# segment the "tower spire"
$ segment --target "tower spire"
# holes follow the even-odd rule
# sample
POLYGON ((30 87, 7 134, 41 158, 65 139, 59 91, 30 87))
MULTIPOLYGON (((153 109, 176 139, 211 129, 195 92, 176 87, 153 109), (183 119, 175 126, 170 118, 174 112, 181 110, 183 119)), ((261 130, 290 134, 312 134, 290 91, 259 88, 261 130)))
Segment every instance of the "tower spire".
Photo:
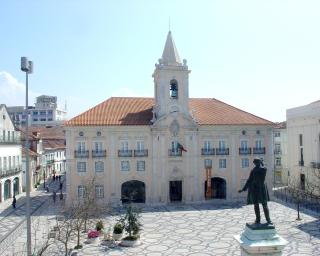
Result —
POLYGON ((178 66, 182 64, 177 50, 173 39, 171 31, 169 30, 166 41, 162 56, 162 60, 163 64, 168 65, 178 66))

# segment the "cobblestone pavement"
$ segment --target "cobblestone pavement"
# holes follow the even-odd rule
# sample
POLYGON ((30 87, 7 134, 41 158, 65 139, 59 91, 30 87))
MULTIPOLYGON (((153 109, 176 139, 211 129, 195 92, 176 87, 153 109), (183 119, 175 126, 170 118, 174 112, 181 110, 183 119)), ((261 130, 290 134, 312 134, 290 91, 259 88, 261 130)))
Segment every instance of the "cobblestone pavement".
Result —
MULTIPOLYGON (((142 246, 131 248, 104 246, 103 242, 99 245, 85 244, 83 249, 78 252, 78 255, 126 255, 131 256, 142 255, 157 256, 172 255, 176 256, 183 255, 198 256, 215 255, 240 255, 240 248, 232 236, 242 233, 246 222, 254 221, 254 212, 252 206, 242 206, 234 204, 216 204, 210 203, 195 205, 182 205, 155 207, 145 207, 142 214, 143 230, 141 236, 142 246)), ((307 214, 301 214, 302 221, 296 221, 297 214, 295 210, 276 202, 270 202, 269 205, 272 219, 274 222, 279 235, 286 239, 289 243, 284 250, 283 255, 297 256, 314 255, 320 255, 320 220, 307 214)), ((116 221, 110 217, 105 219, 105 225, 107 229, 116 221)), ((64 255, 52 249, 45 255, 64 255)))
MULTIPOLYGON (((17 208, 13 209, 10 203, 6 202, 7 206, 3 205, 0 214, 0 255, 25 255, 24 251, 26 250, 25 243, 26 245, 26 214, 25 210, 26 204, 26 200, 25 195, 19 195, 17 202, 17 208)), ((56 203, 54 207, 52 196, 53 190, 58 191, 59 187, 59 182, 50 182, 49 188, 50 192, 46 193, 42 188, 42 184, 39 189, 31 193, 31 206, 32 226, 32 230, 38 230, 36 240, 33 240, 33 247, 36 242, 40 243, 40 240, 45 232, 47 233, 47 223, 44 223, 50 216, 54 218, 59 207, 61 206, 59 202, 56 203)), ((59 201, 58 194, 57 195, 57 202, 59 201)), ((35 232, 31 235, 34 237, 35 232)))

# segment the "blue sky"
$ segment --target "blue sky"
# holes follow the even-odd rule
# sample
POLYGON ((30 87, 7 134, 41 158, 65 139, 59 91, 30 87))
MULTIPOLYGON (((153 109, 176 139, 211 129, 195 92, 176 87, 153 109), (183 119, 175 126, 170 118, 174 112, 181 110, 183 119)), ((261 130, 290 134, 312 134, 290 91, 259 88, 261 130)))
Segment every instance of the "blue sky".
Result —
POLYGON ((210 97, 215 98, 272 121, 285 121, 285 109, 307 104, 320 99, 320 1, 280 1, 215 1, 211 0, 191 1, 82 1, 78 0, 58 1, 12 1, 2 1, 0 11, 0 102, 9 105, 24 105, 24 73, 20 71, 20 56, 27 56, 34 61, 35 70, 30 79, 30 101, 40 94, 55 95, 62 106, 66 101, 70 118, 103 101, 112 96, 153 96, 153 81, 151 76, 154 69, 154 65, 161 56, 168 31, 169 16, 174 39, 181 58, 187 58, 190 70, 190 97, 210 97))

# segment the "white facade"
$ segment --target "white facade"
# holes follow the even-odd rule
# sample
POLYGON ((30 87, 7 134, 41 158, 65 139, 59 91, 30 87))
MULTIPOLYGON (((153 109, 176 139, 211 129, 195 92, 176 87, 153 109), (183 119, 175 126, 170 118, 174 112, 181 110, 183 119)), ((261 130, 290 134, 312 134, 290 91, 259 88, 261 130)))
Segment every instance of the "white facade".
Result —
POLYGON ((169 31, 162 57, 156 65, 153 75, 154 81, 154 95, 153 115, 149 125, 67 125, 66 130, 67 186, 67 204, 82 196, 85 183, 93 177, 95 177, 97 191, 102 202, 116 204, 127 200, 128 191, 138 194, 144 194, 135 202, 144 202, 148 204, 166 204, 172 202, 197 202, 205 200, 205 192, 208 182, 212 183, 212 194, 209 198, 229 200, 236 200, 245 195, 239 195, 238 190, 242 188, 253 166, 252 162, 255 157, 263 158, 268 169, 266 180, 271 190, 274 163, 273 156, 273 132, 272 123, 268 121, 259 123, 240 124, 199 125, 197 120, 190 114, 189 103, 189 71, 186 60, 181 61, 169 31), (181 144, 188 151, 182 153, 181 144))
POLYGON ((8 113, 5 105, 0 105, 0 202, 7 200, 11 198, 15 195, 21 193, 21 154, 20 135, 18 131, 16 131, 8 113))
POLYGON ((287 148, 287 133, 286 124, 285 122, 277 124, 274 128, 274 169, 275 171, 274 176, 274 180, 275 184, 276 184, 283 185, 281 184, 287 185, 288 183, 289 176, 288 175, 289 171, 288 167, 287 148))
POLYGON ((306 186, 308 181, 314 181, 314 171, 320 170, 320 100, 307 105, 290 109, 287 110, 287 125, 288 147, 288 165, 291 178, 295 180, 303 190, 306 186))

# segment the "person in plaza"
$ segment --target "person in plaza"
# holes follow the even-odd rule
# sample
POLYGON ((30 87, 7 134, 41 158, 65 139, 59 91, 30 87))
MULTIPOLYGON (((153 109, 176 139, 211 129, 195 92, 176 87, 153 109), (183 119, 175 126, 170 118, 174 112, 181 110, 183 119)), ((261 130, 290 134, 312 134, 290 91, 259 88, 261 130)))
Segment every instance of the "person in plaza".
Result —
POLYGON ((61 190, 60 195, 60 200, 63 200, 63 195, 61 190))
POLYGON ((56 193, 57 192, 53 191, 53 201, 55 204, 56 200, 56 193))
POLYGON ((255 223, 260 224, 261 219, 260 215, 260 211, 259 204, 260 202, 262 204, 265 217, 268 224, 272 224, 270 217, 269 210, 267 205, 267 201, 269 201, 269 196, 266 184, 265 183, 265 179, 267 170, 264 166, 262 161, 256 157, 253 161, 255 167, 251 170, 250 175, 245 185, 242 190, 237 191, 240 193, 244 191, 248 190, 247 200, 247 204, 253 204, 256 218, 255 223))
POLYGON ((16 198, 14 194, 13 199, 12 205, 15 210, 16 207, 16 198))
POLYGON ((47 184, 46 186, 46 192, 48 193, 49 192, 49 188, 47 184))
POLYGON ((64 183, 60 182, 60 190, 62 193, 63 184, 64 183))
POLYGON ((55 181, 55 174, 53 174, 53 181, 55 181))

